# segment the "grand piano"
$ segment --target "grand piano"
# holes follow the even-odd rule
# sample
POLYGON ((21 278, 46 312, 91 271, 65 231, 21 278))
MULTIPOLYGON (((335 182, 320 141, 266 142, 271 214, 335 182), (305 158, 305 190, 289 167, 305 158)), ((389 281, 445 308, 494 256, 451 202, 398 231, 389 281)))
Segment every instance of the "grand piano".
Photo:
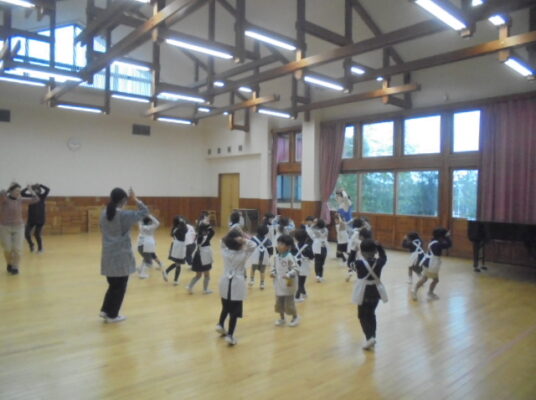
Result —
POLYGON ((480 273, 480 268, 487 269, 484 265, 485 259, 485 244, 491 240, 495 240, 515 242, 520 242, 524 243, 527 249, 532 256, 536 256, 536 225, 512 223, 493 222, 481 221, 468 221, 468 237, 473 243, 473 248, 474 270, 480 273), (479 268, 479 260, 483 262, 479 268))

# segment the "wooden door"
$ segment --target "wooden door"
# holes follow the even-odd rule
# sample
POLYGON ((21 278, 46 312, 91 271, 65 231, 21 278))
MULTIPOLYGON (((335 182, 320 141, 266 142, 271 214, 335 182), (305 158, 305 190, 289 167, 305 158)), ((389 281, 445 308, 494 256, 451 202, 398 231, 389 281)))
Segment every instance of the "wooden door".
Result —
POLYGON ((229 222, 229 217, 233 210, 239 208, 240 187, 240 174, 219 174, 219 193, 221 208, 221 214, 220 227, 227 227, 229 222))

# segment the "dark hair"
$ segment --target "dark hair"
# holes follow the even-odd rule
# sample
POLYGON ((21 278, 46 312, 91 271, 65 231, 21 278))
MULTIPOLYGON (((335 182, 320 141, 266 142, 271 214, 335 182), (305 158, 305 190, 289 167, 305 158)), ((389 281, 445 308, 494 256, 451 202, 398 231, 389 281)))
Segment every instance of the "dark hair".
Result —
POLYGON ((22 187, 16 182, 12 182, 7 191, 10 192, 15 189, 18 188, 20 189, 22 187))
POLYGON ((421 240, 420 239, 420 237, 418 233, 416 232, 411 232, 407 234, 407 238, 411 241, 413 241, 417 239, 421 240))
POLYGON ((237 241, 238 237, 243 237, 242 233, 236 230, 231 230, 222 240, 224 244, 228 249, 233 250, 239 250, 242 248, 242 244, 237 241))
POLYGON ((32 189, 36 194, 40 194, 42 191, 41 185, 39 184, 34 184, 33 186, 32 184, 32 189))
POLYGON ((207 233, 211 225, 203 222, 199 222, 196 228, 197 234, 202 236, 206 233, 207 233))
POLYGON ((152 219, 148 216, 143 218, 142 223, 145 225, 150 225, 152 223, 152 219))
POLYGON ((316 224, 316 228, 323 229, 326 227, 326 224, 324 220, 322 219, 318 219, 316 224))
POLYGON ((240 221, 240 213, 236 211, 230 215, 230 222, 233 224, 239 223, 240 221))
POLYGON ((355 218, 352 223, 352 227, 355 228, 360 228, 364 226, 364 223, 362 219, 360 218, 355 218))
POLYGON ((280 217, 279 220, 278 225, 278 230, 280 233, 284 233, 285 231, 285 227, 289 226, 290 222, 288 217, 280 217))
POLYGON ((277 240, 277 243, 281 243, 287 246, 287 247, 292 248, 294 244, 294 242, 291 236, 289 235, 284 234, 284 235, 279 236, 277 240))
POLYGON ((179 227, 179 225, 183 224, 185 228, 185 223, 183 218, 182 217, 177 215, 173 219, 171 230, 171 233, 170 233, 173 237, 174 230, 179 227))
POLYGON ((298 229, 294 232, 294 236, 297 242, 304 242, 307 240, 308 236, 307 232, 303 229, 298 229))
POLYGON ((360 247, 360 249, 362 253, 375 253, 377 249, 377 246, 375 242, 371 239, 365 239, 361 242, 360 247))
POLYGON ((448 231, 448 229, 441 227, 434 229, 432 233, 433 239, 440 239, 445 237, 448 231))
POLYGON ((265 213, 263 222, 265 223, 263 224, 267 224, 269 219, 271 219, 275 218, 275 215, 273 213, 269 212, 267 213, 265 213))
POLYGON ((307 216, 305 219, 305 221, 314 221, 315 217, 313 216, 307 216))
POLYGON ((259 225, 257 229, 257 234, 259 237, 263 237, 267 235, 269 230, 267 225, 259 225))
POLYGON ((209 216, 209 213, 206 211, 201 211, 199 218, 199 222, 200 221, 209 216))
POLYGON ((110 221, 115 217, 117 207, 122 201, 128 197, 127 193, 123 189, 119 188, 114 188, 110 194, 110 200, 107 206, 106 212, 107 220, 110 221))
POLYGON ((364 240, 368 240, 372 239, 372 233, 370 230, 366 229, 362 229, 359 233, 359 237, 360 237, 364 240))

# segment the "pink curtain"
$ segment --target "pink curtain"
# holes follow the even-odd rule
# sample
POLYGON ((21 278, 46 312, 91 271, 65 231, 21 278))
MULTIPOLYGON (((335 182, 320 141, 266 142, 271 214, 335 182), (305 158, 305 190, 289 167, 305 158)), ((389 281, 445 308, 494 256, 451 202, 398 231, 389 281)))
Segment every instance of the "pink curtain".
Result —
POLYGON ((289 159, 290 153, 290 142, 289 135, 285 135, 281 136, 278 135, 277 144, 277 162, 289 162, 290 158, 289 159))
POLYGON ((342 123, 327 123, 321 125, 319 145, 320 145, 319 163, 320 169, 320 188, 322 205, 321 208, 321 218, 329 224, 331 220, 328 201, 335 188, 341 167, 344 142, 344 129, 345 125, 342 123))
POLYGON ((481 159, 480 202, 479 219, 485 221, 536 224, 536 99, 525 99, 498 103, 487 106, 482 110, 481 121, 481 159))
POLYGON ((277 213, 277 167, 278 163, 277 161, 279 157, 278 150, 278 137, 275 133, 272 137, 272 149, 271 182, 272 195, 271 204, 271 211, 275 216, 277 213))

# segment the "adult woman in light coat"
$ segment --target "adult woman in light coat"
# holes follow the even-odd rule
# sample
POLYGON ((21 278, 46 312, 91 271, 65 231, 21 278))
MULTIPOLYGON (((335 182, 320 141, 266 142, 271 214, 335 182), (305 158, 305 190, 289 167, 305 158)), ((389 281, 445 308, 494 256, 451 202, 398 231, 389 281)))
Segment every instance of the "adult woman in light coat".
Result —
POLYGON ((129 190, 129 196, 123 189, 115 188, 110 195, 110 200, 100 219, 100 224, 102 235, 101 275, 106 276, 109 286, 102 305, 100 315, 106 322, 113 323, 122 321, 127 318, 119 314, 126 290, 129 275, 135 272, 136 264, 131 241, 131 228, 149 214, 149 210, 141 201, 137 199, 132 189, 129 190), (129 199, 137 204, 138 210, 122 210, 129 199))

